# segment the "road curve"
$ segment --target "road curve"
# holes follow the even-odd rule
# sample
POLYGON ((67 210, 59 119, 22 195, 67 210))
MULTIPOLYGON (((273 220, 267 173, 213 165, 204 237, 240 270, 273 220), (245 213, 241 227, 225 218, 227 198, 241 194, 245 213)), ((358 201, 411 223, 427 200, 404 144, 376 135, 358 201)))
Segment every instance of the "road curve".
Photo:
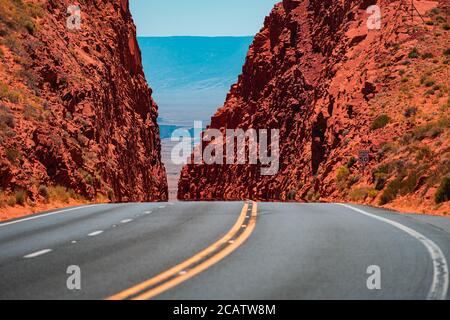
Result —
POLYGON ((114 204, 80 207, 47 213, 0 224, 0 299, 104 299, 108 298, 179 299, 430 299, 448 298, 448 262, 450 257, 450 219, 415 215, 400 215, 389 211, 356 205, 222 202, 114 204), (69 266, 78 266, 81 271, 81 290, 69 290, 66 285, 69 266), (375 266, 381 271, 381 290, 368 290, 368 269, 375 266))

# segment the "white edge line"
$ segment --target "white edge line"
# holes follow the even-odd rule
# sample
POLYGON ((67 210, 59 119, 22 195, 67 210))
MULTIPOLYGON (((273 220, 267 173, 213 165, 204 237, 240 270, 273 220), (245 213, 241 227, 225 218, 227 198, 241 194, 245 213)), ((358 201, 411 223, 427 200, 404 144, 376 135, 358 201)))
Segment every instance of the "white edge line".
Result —
POLYGON ((433 263, 433 267, 434 271, 433 280, 427 299, 430 300, 446 300, 449 284, 449 271, 446 258, 439 246, 425 236, 414 230, 397 222, 369 213, 365 211, 346 204, 339 204, 352 210, 389 224, 405 232, 418 240, 425 246, 429 253, 433 263))
POLYGON ((61 213, 88 208, 102 205, 100 204, 96 204, 98 205, 91 205, 79 207, 68 209, 52 212, 45 214, 37 215, 22 219, 9 222, 2 223, 0 224, 0 228, 5 226, 14 224, 27 221, 45 217, 61 213))
POLYGON ((34 253, 29 254, 24 256, 25 259, 28 259, 37 257, 43 255, 52 251, 51 249, 44 249, 46 250, 42 250, 34 253))
POLYGON ((127 219, 120 221, 120 223, 125 224, 133 221, 133 219, 127 219))

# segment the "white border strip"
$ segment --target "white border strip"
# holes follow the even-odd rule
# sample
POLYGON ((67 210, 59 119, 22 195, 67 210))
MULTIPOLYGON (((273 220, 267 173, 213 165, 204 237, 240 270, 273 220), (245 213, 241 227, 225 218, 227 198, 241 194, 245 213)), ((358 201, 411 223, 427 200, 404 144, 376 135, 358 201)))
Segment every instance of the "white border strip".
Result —
POLYGON ((99 206, 102 204, 98 204, 96 205, 91 205, 79 207, 68 209, 57 211, 45 214, 37 215, 32 216, 27 218, 22 219, 4 223, 0 224, 0 228, 6 226, 18 223, 36 219, 45 217, 57 214, 71 211, 84 209, 97 206, 99 206))
POLYGON ((389 224, 405 232, 418 240, 425 246, 429 253, 433 263, 434 273, 433 280, 427 299, 430 300, 446 300, 449 284, 449 271, 447 261, 442 251, 434 242, 418 232, 397 222, 369 213, 365 211, 346 204, 339 204, 352 210, 389 224))

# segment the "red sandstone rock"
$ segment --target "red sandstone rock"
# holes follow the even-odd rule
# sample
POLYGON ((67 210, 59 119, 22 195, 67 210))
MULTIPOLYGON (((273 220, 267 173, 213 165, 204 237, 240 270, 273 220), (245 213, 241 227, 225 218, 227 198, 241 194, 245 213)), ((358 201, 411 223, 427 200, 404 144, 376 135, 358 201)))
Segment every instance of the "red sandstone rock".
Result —
MULTIPOLYGON (((443 125, 439 134, 427 140, 412 140, 406 143, 401 143, 422 125, 438 126, 435 121, 448 119, 448 94, 426 96, 426 88, 420 84, 421 77, 428 71, 436 84, 448 89, 448 58, 442 54, 449 46, 449 31, 443 29, 444 21, 431 26, 423 23, 417 15, 412 23, 400 6, 400 1, 388 0, 369 1, 353 0, 284 0, 275 7, 254 40, 237 84, 233 85, 225 103, 212 118, 211 128, 250 128, 279 129, 281 133, 280 145, 281 159, 280 171, 276 176, 260 177, 258 166, 188 165, 183 169, 179 183, 179 200, 235 200, 239 199, 317 201, 354 201, 378 205, 385 190, 378 190, 378 195, 373 198, 376 181, 373 173, 382 165, 388 165, 387 183, 399 177, 406 186, 408 177, 439 172, 425 184, 406 191, 402 189, 390 205, 396 208, 432 212, 450 213, 448 203, 436 206, 434 202, 434 194, 441 179, 450 172, 449 137, 448 125, 443 125), (347 165, 353 157, 357 158, 360 150, 369 150, 370 161, 365 167, 360 163, 351 166, 344 185, 335 178, 340 168, 347 165), (381 30, 368 30, 366 8, 373 4, 380 5, 383 14, 381 30), (373 120, 382 115, 389 115, 390 121, 383 129, 372 129, 373 120), (414 46, 422 53, 432 52, 435 59, 407 58, 414 46), (428 148, 430 152, 426 159, 416 160, 419 148, 428 148), (413 106, 417 108, 417 117, 405 118, 404 111, 413 106), (405 169, 398 173, 395 168, 400 160, 406 163, 405 169), (370 189, 371 195, 356 197, 357 191, 370 189), (407 82, 401 77, 408 77, 407 82)), ((438 13, 428 17, 425 12, 439 5, 437 1, 414 1, 427 21, 436 20, 438 13)), ((440 16, 445 16, 445 1, 439 3, 440 16)))
POLYGON ((67 8, 73 1, 50 0, 46 1, 26 1, 43 4, 41 17, 30 17, 36 28, 32 33, 21 26, 10 28, 0 19, 1 39, 15 39, 15 45, 1 45, 4 56, 1 60, 0 80, 12 91, 17 90, 21 96, 19 101, 11 101, 4 97, 0 101, 4 116, 13 118, 14 127, 2 126, 0 157, 0 187, 7 193, 20 189, 29 190, 29 201, 39 201, 43 199, 38 193, 38 185, 54 186, 59 185, 73 189, 78 194, 91 198, 113 192, 115 201, 160 201, 168 199, 165 170, 160 157, 159 129, 157 125, 157 106, 151 97, 152 92, 145 79, 141 62, 141 56, 136 37, 136 31, 129 9, 128 0, 79 1, 82 17, 81 30, 69 30, 66 26, 67 8))

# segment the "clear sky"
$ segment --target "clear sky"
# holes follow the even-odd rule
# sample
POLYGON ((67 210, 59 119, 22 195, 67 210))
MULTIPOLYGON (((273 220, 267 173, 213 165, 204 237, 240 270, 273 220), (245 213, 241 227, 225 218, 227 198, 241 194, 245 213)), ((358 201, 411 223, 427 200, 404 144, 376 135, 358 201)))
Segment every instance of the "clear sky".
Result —
POLYGON ((130 0, 130 5, 134 20, 137 26, 138 36, 178 36, 182 35, 201 36, 230 36, 255 35, 263 25, 264 17, 268 15, 275 4, 281 0, 130 0))

